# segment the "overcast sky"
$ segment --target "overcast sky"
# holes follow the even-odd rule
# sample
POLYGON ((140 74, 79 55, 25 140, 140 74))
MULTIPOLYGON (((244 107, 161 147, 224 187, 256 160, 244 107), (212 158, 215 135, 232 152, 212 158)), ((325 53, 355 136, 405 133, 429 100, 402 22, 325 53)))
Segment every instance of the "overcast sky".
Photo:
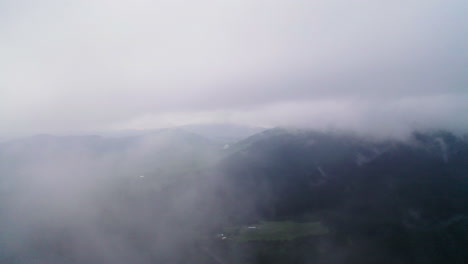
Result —
POLYGON ((0 136, 28 135, 38 133, 72 133, 116 129, 149 129, 190 123, 227 122, 264 126, 306 126, 318 128, 347 128, 365 131, 391 132, 403 129, 442 127, 468 131, 467 1, 443 0, 368 1, 338 0, 193 0, 189 1, 103 0, 44 1, 0 0, 0 136))

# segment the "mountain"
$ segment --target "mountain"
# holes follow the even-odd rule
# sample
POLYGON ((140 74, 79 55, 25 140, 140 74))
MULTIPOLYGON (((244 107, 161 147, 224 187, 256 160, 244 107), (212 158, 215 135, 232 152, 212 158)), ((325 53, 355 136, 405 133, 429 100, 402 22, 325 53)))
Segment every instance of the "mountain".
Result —
POLYGON ((161 129, 147 130, 119 130, 95 133, 107 137, 111 137, 118 138, 136 136, 142 136, 166 130, 175 130, 173 129, 182 130, 195 134, 220 143, 230 144, 246 138, 265 130, 267 128, 249 126, 226 123, 209 123, 205 124, 193 124, 161 129))
POLYGON ((159 207, 154 202, 161 190, 180 181, 187 181, 192 175, 187 172, 195 172, 213 165, 222 155, 224 145, 201 136, 175 127, 137 136, 110 138, 99 136, 64 136, 42 135, 7 141, 0 144, 0 263, 107 263, 112 259, 111 263, 125 263, 125 257, 120 259, 106 254, 104 248, 114 251, 119 244, 132 258, 127 261, 138 263, 134 248, 126 236, 142 233, 150 233, 150 229, 161 230, 160 228, 152 228, 151 218, 162 212, 154 209, 159 207), (117 233, 109 233, 114 227, 117 233))
POLYGON ((468 144, 467 139, 445 131, 415 132, 407 139, 373 139, 349 133, 276 128, 263 131, 226 145, 226 141, 186 127, 160 130, 143 135, 112 138, 96 136, 60 137, 44 135, 0 143, 0 262, 5 263, 156 263, 455 263, 463 263, 467 261, 468 233, 468 144))
POLYGON ((179 128, 205 137, 219 142, 227 144, 231 144, 244 139, 248 137, 252 136, 265 130, 265 128, 259 127, 244 126, 240 125, 219 123, 217 124, 202 124, 186 125, 179 128))
MULTIPOLYGON (((287 206, 273 208, 276 213, 294 214, 295 207, 291 207, 291 198, 297 196, 298 210, 317 208, 336 202, 338 196, 344 195, 348 192, 357 195, 355 188, 362 188, 370 184, 381 184, 372 188, 378 187, 391 189, 396 185, 407 186, 411 183, 431 181, 431 185, 440 182, 448 184, 452 181, 463 181, 467 175, 468 153, 468 142, 445 132, 430 134, 414 133, 408 141, 370 141, 356 136, 305 131, 290 132, 282 129, 273 129, 247 139, 232 147, 238 150, 220 163, 219 170, 232 181, 231 185, 244 189, 264 187, 276 197, 289 197, 287 206), (325 193, 332 193, 330 199, 305 201, 303 194, 320 192, 323 188, 325 199, 325 193), (334 190, 325 190, 328 188, 337 188, 334 190)), ((250 193, 262 193, 258 191, 249 190, 250 193)))
POLYGON ((232 208, 231 216, 244 215, 246 221, 254 222, 260 219, 299 219, 306 215, 314 215, 323 221, 334 232, 333 245, 334 256, 331 251, 326 258, 332 263, 462 263, 468 259, 465 249, 468 244, 468 141, 444 131, 425 133, 415 132, 408 140, 370 140, 349 134, 327 133, 299 130, 271 129, 238 143, 237 151, 219 164, 218 173, 224 176, 222 188, 226 198, 224 208, 232 208), (342 256, 342 260, 335 260, 336 255, 342 256))

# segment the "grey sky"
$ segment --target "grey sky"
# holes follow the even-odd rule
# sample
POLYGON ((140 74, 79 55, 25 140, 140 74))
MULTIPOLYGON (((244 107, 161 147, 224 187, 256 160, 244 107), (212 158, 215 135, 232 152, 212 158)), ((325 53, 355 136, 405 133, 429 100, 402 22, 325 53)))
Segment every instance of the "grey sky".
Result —
POLYGON ((98 130, 135 128, 142 129, 201 122, 232 122, 263 126, 294 125, 322 128, 335 127, 380 132, 423 127, 445 127, 451 129, 468 129, 467 46, 466 1, 444 0, 374 1, 228 0, 171 1, 121 0, 66 1, 36 1, 2 0, 0 7, 0 136, 23 135, 38 133, 69 133, 98 130))

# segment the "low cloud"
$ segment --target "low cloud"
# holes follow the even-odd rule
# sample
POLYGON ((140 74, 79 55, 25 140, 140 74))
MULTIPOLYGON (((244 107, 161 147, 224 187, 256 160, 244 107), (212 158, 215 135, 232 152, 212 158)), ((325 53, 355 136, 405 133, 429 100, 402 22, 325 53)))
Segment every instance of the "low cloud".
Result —
POLYGON ((2 7, 0 51, 1 55, 0 122, 2 126, 1 136, 27 135, 37 133, 68 133, 125 128, 149 128, 200 122, 224 121, 266 126, 289 125, 319 127, 341 127, 363 131, 381 131, 418 127, 444 127, 467 130, 467 123, 460 113, 466 112, 466 31, 463 27, 465 4, 459 1, 420 1, 377 3, 370 1, 199 1, 192 3, 176 1, 75 1, 71 3, 50 0, 35 4, 24 1, 3 1, 2 7))

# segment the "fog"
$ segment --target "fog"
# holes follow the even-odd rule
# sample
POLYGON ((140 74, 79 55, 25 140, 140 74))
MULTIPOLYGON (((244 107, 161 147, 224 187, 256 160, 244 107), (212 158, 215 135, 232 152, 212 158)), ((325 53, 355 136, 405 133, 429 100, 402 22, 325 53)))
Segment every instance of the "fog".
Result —
POLYGON ((406 129, 447 126, 454 129, 467 129, 466 119, 458 113, 467 112, 466 67, 466 30, 463 11, 468 7, 463 1, 396 1, 389 3, 366 1, 188 1, 43 1, 36 3, 29 1, 1 1, 0 31, 3 37, 0 42, 1 62, 0 117, 2 137, 26 136, 41 133, 85 133, 124 129, 151 129, 197 123, 233 123, 272 127, 277 126, 342 127, 365 131, 387 125, 378 120, 391 120, 391 127, 406 129))
MULTIPOLYGON (((361 215, 354 213, 354 206, 367 199, 346 176, 383 175, 375 190, 382 187, 392 200, 375 194, 376 201, 405 201, 405 189, 397 194, 398 184, 413 184, 411 175, 438 173, 447 177, 443 209, 427 207, 424 198, 398 208, 395 233, 404 233, 399 228, 418 224, 425 231, 427 226, 441 226, 467 218, 462 204, 467 198, 450 189, 466 174, 466 133, 468 133, 467 32, 465 15, 468 5, 464 0, 344 1, 343 0, 123 0, 63 1, 0 0, 0 263, 232 263, 254 255, 255 246, 228 247, 215 236, 227 228, 255 225, 267 220, 283 221, 292 215, 304 222, 311 210, 315 214, 312 220, 323 223, 336 235, 356 223, 362 224, 361 215), (348 215, 359 215, 340 230, 348 215), (301 208, 307 201, 314 205, 303 212, 301 208), (399 167, 394 176, 386 166, 399 167), (353 193, 352 199, 341 195, 353 193)), ((373 245, 373 240, 357 236, 336 239, 322 237, 314 242, 314 252, 323 252, 314 260, 315 253, 306 254, 314 263, 354 263, 344 260, 350 256, 369 254, 373 249, 384 256, 387 251, 373 245)), ((415 252, 414 263, 428 263, 415 252)), ((432 251, 430 247, 415 247, 414 252, 432 251)), ((373 220, 391 216, 370 216, 373 220)), ((414 186, 408 192, 418 193, 414 186)), ((385 225, 382 230, 395 230, 385 225)))
POLYGON ((438 264, 437 251, 426 251, 438 237, 426 237, 432 232, 448 241, 441 250, 443 259, 462 260, 465 247, 444 228, 463 228, 466 218, 466 166, 468 146, 467 140, 446 132, 431 134, 413 132, 412 136, 404 140, 367 138, 339 131, 319 132, 291 129, 271 129, 258 133, 262 129, 248 128, 243 131, 240 126, 228 127, 229 137, 219 132, 223 126, 193 126, 158 130, 135 136, 62 136, 40 135, 0 143, 0 262, 5 263, 226 263, 264 263, 262 258, 271 258, 278 263, 354 263, 358 260, 374 261, 383 260, 392 263, 400 258, 438 264), (319 234, 303 240, 270 241, 243 243, 231 229, 241 226, 253 226, 251 230, 262 230, 264 221, 288 221, 318 221, 324 225, 325 235, 319 234), (400 246, 394 249, 386 239, 404 236, 398 244, 409 245, 410 256, 401 257, 400 246), (343 244, 339 235, 344 233, 353 239, 353 244, 343 244), (375 234, 367 233, 375 224, 379 231, 375 234), (206 137, 190 131, 205 132, 206 137), (287 254, 278 259, 273 254, 287 254), (412 237, 404 238, 410 232, 412 237))
MULTIPOLYGON (((208 232, 203 229, 215 214, 215 208, 209 204, 199 205, 203 195, 210 187, 204 178, 200 178, 188 188, 178 186, 177 182, 196 179, 198 170, 211 164, 222 156, 222 145, 207 143, 202 137, 182 131, 161 131, 145 136, 117 138, 40 136, 7 142, 1 145, 1 201, 0 212, 1 220, 0 258, 3 263, 148 263, 163 261, 187 261, 193 253, 184 251, 200 249, 190 247, 199 236, 208 232)), ((209 184, 215 185, 218 180, 212 179, 209 184)))

